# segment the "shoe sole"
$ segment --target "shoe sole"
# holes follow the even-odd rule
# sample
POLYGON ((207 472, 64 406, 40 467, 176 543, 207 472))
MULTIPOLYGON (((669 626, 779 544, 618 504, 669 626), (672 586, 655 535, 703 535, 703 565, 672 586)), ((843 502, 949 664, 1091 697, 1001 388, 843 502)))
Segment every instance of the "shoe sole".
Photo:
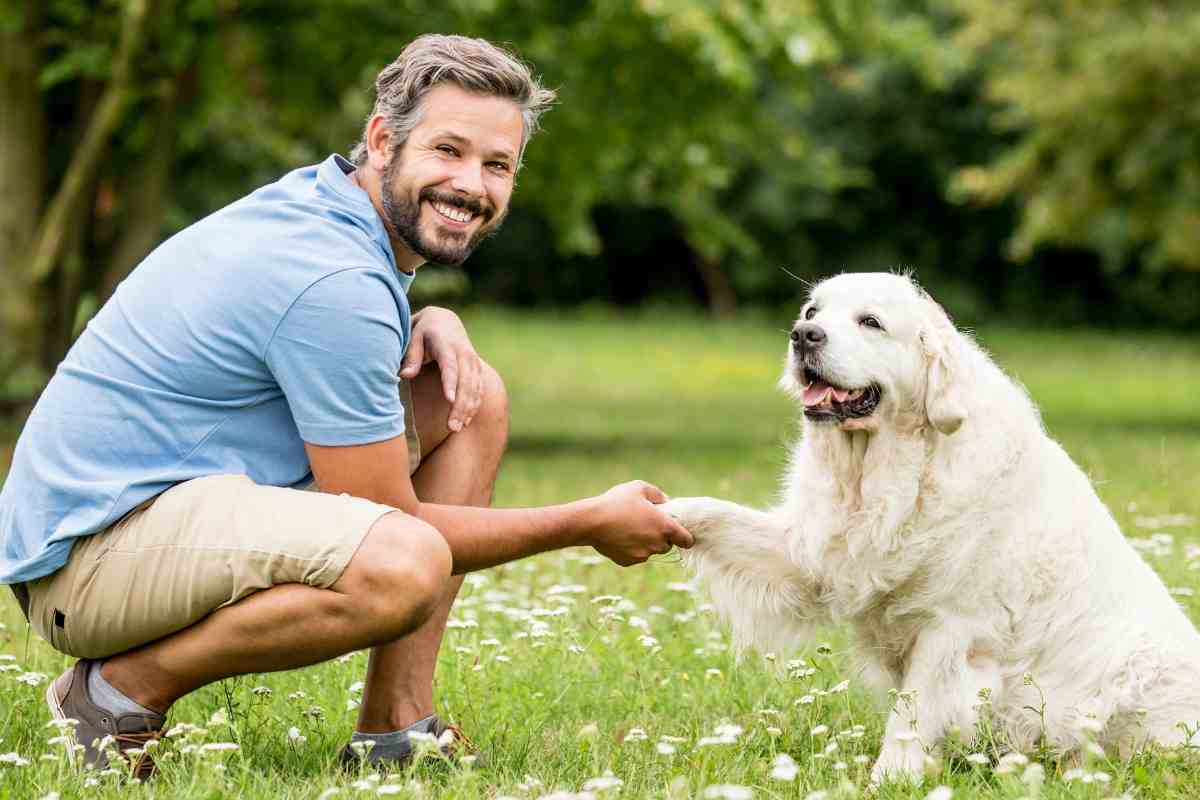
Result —
MULTIPOLYGON (((54 690, 57 679, 50 681, 44 696, 51 713, 56 720, 64 720, 69 719, 63 710, 54 690)), ((70 737, 70 747, 68 753, 68 761, 74 767, 76 763, 76 751, 77 739, 73 725, 63 726, 62 734, 70 737)))
POLYGON ((68 719, 54 690, 56 679, 50 682, 45 693, 46 702, 49 707, 52 714, 57 720, 64 720, 68 719))

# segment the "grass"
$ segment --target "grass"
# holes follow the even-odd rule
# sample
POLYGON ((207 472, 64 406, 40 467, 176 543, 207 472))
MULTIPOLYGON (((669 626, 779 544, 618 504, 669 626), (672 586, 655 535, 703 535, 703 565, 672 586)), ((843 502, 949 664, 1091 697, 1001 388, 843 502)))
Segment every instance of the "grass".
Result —
MULTIPOLYGON (((796 654, 747 654, 738 662, 727 639, 670 556, 642 567, 619 569, 588 551, 570 549, 472 575, 455 610, 439 668, 438 705, 488 752, 487 770, 444 769, 431 761, 399 776, 342 775, 333 760, 352 727, 366 658, 362 653, 305 670, 237 679, 204 689, 176 705, 171 719, 203 729, 171 739, 159 780, 133 790, 111 775, 90 786, 64 764, 46 713, 35 673, 53 677, 70 662, 29 633, 10 597, 0 595, 0 652, 16 660, 0 661, 0 690, 0 754, 16 752, 30 765, 0 764, 0 798, 79 797, 318 797, 335 788, 339 798, 394 792, 407 797, 529 797, 580 789, 608 770, 624 782, 618 797, 698 797, 713 785, 749 786, 755 797, 859 796, 881 735, 883 700, 859 684, 846 632, 834 629, 796 654), (738 745, 698 746, 721 723, 742 727, 738 745), (799 774, 789 783, 771 778, 772 761, 783 752, 796 760, 799 774), (197 744, 234 741, 235 751, 204 751, 197 744), (290 727, 306 740, 289 741, 290 727)), ((506 376, 513 406, 512 441, 496 496, 501 506, 536 505, 572 499, 638 476, 675 495, 712 494, 751 504, 767 504, 775 495, 786 444, 797 433, 791 404, 774 389, 788 321, 760 318, 725 325, 671 313, 631 317, 530 315, 480 310, 466 315, 478 348, 506 376)), ((979 338, 1040 403, 1048 428, 1088 472, 1129 536, 1148 542, 1145 552, 1194 619, 1200 619, 1200 563, 1188 561, 1185 545, 1200 544, 1200 340, 1090 332, 1038 332, 998 329, 979 332, 979 338)), ((1047 759, 1043 785, 960 758, 947 758, 922 788, 889 785, 875 794, 881 800, 924 797, 934 785, 950 786, 956 798, 1193 798, 1200 795, 1200 769, 1177 753, 1145 753, 1126 763, 1095 756, 1086 769, 1109 780, 1064 780, 1064 769, 1047 759)))

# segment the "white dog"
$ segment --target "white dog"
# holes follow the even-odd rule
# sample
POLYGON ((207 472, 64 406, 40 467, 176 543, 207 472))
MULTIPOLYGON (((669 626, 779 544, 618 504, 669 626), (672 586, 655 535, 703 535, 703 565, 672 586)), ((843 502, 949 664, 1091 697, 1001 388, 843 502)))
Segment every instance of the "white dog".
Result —
POLYGON ((695 548, 683 554, 741 643, 772 649, 802 643, 817 623, 852 622, 874 675, 902 693, 889 717, 872 780, 903 776, 919 779, 926 757, 952 729, 971 737, 984 696, 1014 749, 1029 751, 1040 736, 1065 753, 1077 752, 1089 735, 1124 754, 1143 744, 1200 744, 1200 636, 1157 576, 1132 548, 1080 469, 1045 432, 1031 400, 970 339, 956 330, 940 306, 905 276, 847 273, 817 285, 794 328, 783 383, 804 402, 803 436, 793 451, 781 506, 765 512, 710 498, 680 498, 665 506, 696 536, 695 548))

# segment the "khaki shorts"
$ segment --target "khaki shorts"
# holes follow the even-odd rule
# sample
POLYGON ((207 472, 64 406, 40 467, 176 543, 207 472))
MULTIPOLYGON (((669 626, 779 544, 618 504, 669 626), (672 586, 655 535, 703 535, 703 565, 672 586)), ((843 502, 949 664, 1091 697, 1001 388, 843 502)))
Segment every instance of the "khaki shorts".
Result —
MULTIPOLYGON (((134 510, 106 530, 74 541, 68 563, 53 574, 28 583, 30 625, 58 651, 77 657, 102 658, 137 647, 188 627, 214 611, 254 593, 283 583, 301 583, 318 588, 330 588, 340 577, 375 521, 396 509, 356 497, 255 484, 245 475, 215 475, 190 480, 176 485, 134 510)), ((411 471, 419 464, 420 452, 414 425, 407 424, 411 471)))

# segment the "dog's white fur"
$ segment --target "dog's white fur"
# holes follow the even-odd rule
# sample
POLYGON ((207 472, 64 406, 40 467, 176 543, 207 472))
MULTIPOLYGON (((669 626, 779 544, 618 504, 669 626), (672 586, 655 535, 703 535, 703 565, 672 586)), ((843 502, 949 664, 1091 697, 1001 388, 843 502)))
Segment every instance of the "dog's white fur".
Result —
MULTIPOLYGON (((851 622, 873 673, 886 685, 914 694, 891 709, 873 781, 895 776, 920 777, 926 755, 954 728, 969 738, 975 730, 981 689, 990 692, 991 707, 1013 748, 1028 751, 1040 736, 1065 753, 1078 752, 1089 735, 1123 755, 1150 742, 1166 745, 1200 744, 1200 636, 1159 578, 1132 548, 1080 469, 1046 433, 1028 395, 952 324, 941 308, 907 277, 889 274, 846 274, 824 281, 812 291, 813 321, 827 333, 820 365, 828 381, 847 389, 876 384, 883 390, 880 405, 865 422, 805 421, 787 473, 782 504, 764 513, 713 498, 680 498, 665 507, 695 534, 696 546, 684 555, 741 643, 772 649, 802 644, 816 624, 851 622), (863 326, 863 314, 876 315, 886 330, 863 326)), ((783 383, 799 392, 800 356, 791 351, 783 383)))

